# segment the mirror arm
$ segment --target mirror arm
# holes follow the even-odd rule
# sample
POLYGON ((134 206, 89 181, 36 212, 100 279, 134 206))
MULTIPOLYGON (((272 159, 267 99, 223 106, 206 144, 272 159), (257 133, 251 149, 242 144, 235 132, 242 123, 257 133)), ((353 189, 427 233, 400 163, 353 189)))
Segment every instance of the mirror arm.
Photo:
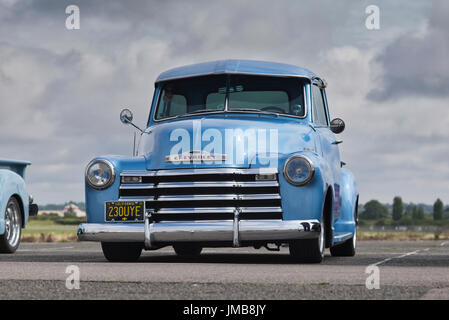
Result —
POLYGON ((136 132, 134 132, 133 137, 133 156, 136 156, 136 132))
POLYGON ((143 130, 134 124, 133 122, 127 121, 127 123, 131 125, 139 131, 141 132, 142 135, 144 132, 144 130, 143 130))

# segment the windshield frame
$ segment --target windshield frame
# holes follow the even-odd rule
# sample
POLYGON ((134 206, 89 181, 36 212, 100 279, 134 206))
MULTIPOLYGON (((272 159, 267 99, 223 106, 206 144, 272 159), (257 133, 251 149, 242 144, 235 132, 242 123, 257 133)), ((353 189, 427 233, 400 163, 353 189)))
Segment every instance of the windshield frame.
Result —
MULTIPOLYGON (((262 115, 270 115, 287 117, 299 119, 303 119, 307 118, 309 111, 309 98, 307 95, 306 85, 307 85, 306 81, 311 84, 310 78, 305 76, 292 76, 278 75, 264 74, 242 73, 225 73, 226 77, 226 86, 227 88, 225 96, 224 109, 215 111, 205 111, 201 112, 185 113, 181 115, 172 116, 160 119, 156 118, 157 111, 163 91, 163 85, 175 79, 169 79, 165 81, 162 81, 155 83, 159 86, 157 92, 157 100, 156 98, 152 110, 152 121, 156 123, 168 120, 181 119, 196 116, 220 114, 233 113, 240 113, 262 115), (229 89, 230 77, 233 75, 247 75, 267 77, 278 78, 298 78, 304 80, 303 89, 303 101, 305 108, 304 115, 299 116, 290 114, 265 111, 238 110, 228 109, 229 105, 229 89)), ((211 74, 206 74, 202 75, 198 75, 186 77, 181 77, 181 79, 185 79, 213 75, 211 74)))

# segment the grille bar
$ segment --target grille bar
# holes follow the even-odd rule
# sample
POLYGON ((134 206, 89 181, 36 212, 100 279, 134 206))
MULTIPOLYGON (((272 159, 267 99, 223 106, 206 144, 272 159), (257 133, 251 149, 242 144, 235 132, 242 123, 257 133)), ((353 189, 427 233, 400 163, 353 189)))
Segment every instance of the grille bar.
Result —
POLYGON ((201 182, 162 182, 157 184, 153 183, 131 184, 121 184, 119 189, 148 189, 171 188, 195 188, 226 187, 251 187, 255 188, 266 187, 280 187, 277 181, 257 181, 251 182, 252 181, 245 182, 235 181, 203 181, 201 182))
MULTIPOLYGON (((168 214, 189 213, 195 214, 210 213, 233 213, 235 209, 234 207, 206 207, 204 208, 161 208, 158 212, 162 214, 168 214)), ((272 213, 282 213, 282 207, 241 207, 241 212, 244 213, 265 212, 267 213, 271 212, 272 213)))
POLYGON ((238 174, 245 175, 268 174, 277 174, 278 170, 275 168, 244 169, 234 168, 204 168, 200 169, 177 169, 167 170, 145 171, 131 171, 133 170, 123 171, 119 176, 168 176, 191 175, 195 175, 214 174, 218 175, 223 174, 238 174))
POLYGON ((156 184, 150 183, 143 183, 141 184, 121 184, 119 188, 121 189, 119 190, 125 190, 132 189, 130 190, 137 189, 141 190, 148 189, 152 189, 156 188, 156 184))

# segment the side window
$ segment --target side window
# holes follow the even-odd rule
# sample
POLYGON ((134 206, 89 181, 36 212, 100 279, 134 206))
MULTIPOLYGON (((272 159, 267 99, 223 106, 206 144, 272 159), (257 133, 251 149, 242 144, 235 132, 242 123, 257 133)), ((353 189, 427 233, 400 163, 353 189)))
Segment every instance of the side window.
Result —
POLYGON ((315 124, 319 125, 323 125, 327 126, 328 124, 325 106, 321 89, 317 86, 316 85, 312 85, 312 89, 313 109, 313 120, 315 124))

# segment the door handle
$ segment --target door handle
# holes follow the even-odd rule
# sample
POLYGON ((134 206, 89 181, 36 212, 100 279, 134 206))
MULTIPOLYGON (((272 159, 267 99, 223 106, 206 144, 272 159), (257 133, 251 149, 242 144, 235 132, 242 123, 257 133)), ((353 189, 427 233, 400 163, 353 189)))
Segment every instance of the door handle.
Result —
POLYGON ((337 140, 331 143, 337 145, 343 142, 342 140, 337 140))

